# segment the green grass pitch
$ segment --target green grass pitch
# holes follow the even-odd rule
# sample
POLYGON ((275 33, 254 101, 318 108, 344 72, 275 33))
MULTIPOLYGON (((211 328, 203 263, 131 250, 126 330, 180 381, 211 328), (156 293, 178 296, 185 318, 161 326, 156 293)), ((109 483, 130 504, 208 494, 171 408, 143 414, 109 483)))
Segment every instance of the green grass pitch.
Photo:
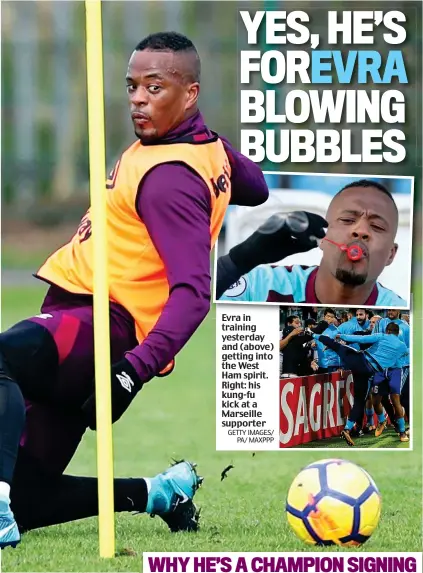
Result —
MULTIPOLYGON (((215 346, 214 315, 213 311, 200 329, 177 359, 175 373, 169 378, 153 380, 141 393, 127 414, 114 428, 115 476, 151 476, 163 470, 172 458, 186 457, 197 462, 205 481, 196 498, 202 509, 202 530, 197 534, 170 534, 159 518, 152 519, 145 515, 118 514, 116 518, 116 551, 132 549, 137 556, 122 556, 112 560, 98 558, 98 526, 96 518, 30 532, 15 550, 9 548, 2 552, 3 571, 140 571, 142 551, 306 551, 310 549, 295 538, 287 523, 284 510, 285 497, 290 483, 300 469, 315 460, 332 457, 329 452, 303 451, 258 452, 255 456, 248 452, 215 452, 215 346), (229 464, 235 465, 224 481, 220 482, 220 472, 229 464)), ((373 477, 383 494, 382 521, 373 536, 359 551, 421 551, 422 500, 421 467, 421 382, 420 360, 416 360, 414 401, 415 425, 413 451, 387 452, 382 449, 340 452, 336 455, 360 463, 373 477)), ((44 287, 3 289, 3 328, 38 311, 44 287)), ((96 474, 95 433, 88 432, 68 471, 75 474, 92 475, 96 474)), ((421 318, 414 320, 421 327, 421 318)), ((337 547, 331 551, 344 551, 337 547)))

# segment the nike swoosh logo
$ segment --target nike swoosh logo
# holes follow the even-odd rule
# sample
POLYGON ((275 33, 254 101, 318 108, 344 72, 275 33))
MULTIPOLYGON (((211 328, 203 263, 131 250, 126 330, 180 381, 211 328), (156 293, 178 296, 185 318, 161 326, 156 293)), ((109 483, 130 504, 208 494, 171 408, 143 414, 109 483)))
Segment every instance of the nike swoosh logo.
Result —
POLYGON ((10 525, 6 527, 1 530, 0 531, 0 537, 4 535, 9 532, 9 531, 15 527, 15 523, 11 523, 10 525))

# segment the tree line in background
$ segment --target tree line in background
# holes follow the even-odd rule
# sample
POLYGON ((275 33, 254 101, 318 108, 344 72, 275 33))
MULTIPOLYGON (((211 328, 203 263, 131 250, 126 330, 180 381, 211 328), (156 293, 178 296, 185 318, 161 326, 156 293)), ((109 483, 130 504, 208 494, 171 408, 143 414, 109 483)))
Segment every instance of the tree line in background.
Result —
MULTIPOLYGON (((6 2, 2 3, 2 199, 6 214, 46 224, 80 217, 82 203, 88 203, 88 149, 85 52, 85 15, 83 2, 6 2)), ((181 31, 190 37, 198 47, 203 64, 201 108, 210 126, 217 132, 221 131, 235 143, 238 139, 238 52, 239 48, 238 11, 246 5, 233 2, 179 2, 175 1, 123 2, 103 2, 104 65, 107 157, 107 169, 111 168, 118 155, 134 139, 126 104, 125 81, 126 63, 133 48, 140 39, 153 31, 168 30, 181 31)), ((409 112, 405 129, 409 141, 415 141, 416 145, 410 147, 410 157, 406 163, 395 166, 396 175, 421 175, 421 124, 413 119, 413 113, 421 99, 421 35, 414 30, 413 35, 403 46, 408 72, 413 79, 413 85, 405 89, 408 100, 417 104, 408 106, 409 112)), ((327 9, 353 9, 357 3, 326 2, 324 11, 313 2, 301 2, 301 7, 309 12, 315 29, 325 29, 327 9)), ((289 171, 315 171, 315 165, 283 165, 271 168, 289 171)), ((285 2, 272 2, 271 9, 288 9, 285 2)), ((344 166, 344 171, 360 172, 361 165, 344 166)), ((408 2, 397 2, 395 9, 406 9, 408 2)), ((327 171, 336 171, 340 166, 325 165, 327 171)), ((262 10, 264 2, 256 2, 253 8, 262 10)), ((372 171, 383 174, 377 163, 372 171)))

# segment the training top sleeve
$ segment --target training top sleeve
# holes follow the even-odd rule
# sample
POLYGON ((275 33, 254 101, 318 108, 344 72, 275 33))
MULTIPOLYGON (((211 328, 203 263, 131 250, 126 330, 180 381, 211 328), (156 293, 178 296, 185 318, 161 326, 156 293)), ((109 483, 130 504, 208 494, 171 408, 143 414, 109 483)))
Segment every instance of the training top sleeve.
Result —
POLYGON ((142 380, 157 375, 163 367, 159 365, 169 364, 190 338, 207 314, 210 306, 210 258, 211 242, 210 229, 211 201, 210 192, 204 181, 187 167, 181 164, 166 164, 157 166, 145 177, 137 201, 137 209, 165 266, 169 284, 169 298, 156 324, 142 343, 124 355, 134 367, 142 380))
POLYGON ((268 199, 269 191, 262 171, 258 165, 233 148, 226 138, 219 136, 223 144, 231 166, 231 197, 230 204, 234 205, 251 206, 256 206, 262 204, 268 199))
POLYGON ((339 325, 338 330, 338 334, 347 334, 347 330, 345 326, 346 323, 343 323, 339 325))
POLYGON ((343 340, 347 342, 357 342, 365 344, 366 343, 374 343, 378 341, 382 335, 383 334, 375 334, 360 336, 362 335, 351 335, 341 334, 340 337, 343 340))

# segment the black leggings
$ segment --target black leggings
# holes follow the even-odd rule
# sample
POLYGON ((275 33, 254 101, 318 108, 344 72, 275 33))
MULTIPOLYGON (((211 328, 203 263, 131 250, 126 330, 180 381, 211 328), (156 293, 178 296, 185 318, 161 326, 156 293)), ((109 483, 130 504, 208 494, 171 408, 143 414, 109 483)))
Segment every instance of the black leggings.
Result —
MULTIPOLYGON (((21 531, 22 532, 37 528, 73 521, 98 515, 98 483, 97 478, 55 474, 45 470, 37 461, 28 456, 26 452, 20 448, 11 490, 11 507, 21 531)), ((141 478, 115 478, 114 483, 114 503, 116 512, 133 511, 144 512, 146 507, 148 494, 145 480, 141 478)))
POLYGON ((354 385, 354 404, 348 417, 350 421, 356 422, 363 418, 366 399, 369 391, 370 383, 370 378, 372 373, 363 354, 354 350, 346 345, 343 345, 324 335, 320 335, 319 339, 324 345, 332 349, 341 357, 342 361, 346 366, 352 372, 354 385))
POLYGON ((58 364, 57 350, 49 332, 40 326, 29 321, 24 321, 14 326, 4 333, 0 333, 0 480, 11 485, 20 440, 25 427, 25 399, 40 401, 46 400, 52 388, 58 364))
MULTIPOLYGON (((58 352, 52 336, 48 330, 32 321, 23 321, 0 335, 0 480, 11 484, 11 506, 21 531, 67 522, 98 515, 98 483, 97 478, 62 475, 86 430, 85 420, 76 405, 68 407, 65 399, 53 401, 55 390, 58 386, 58 352), (25 414, 24 398, 31 402, 25 414)), ((145 479, 114 479, 115 511, 145 511, 148 496, 145 479)))

